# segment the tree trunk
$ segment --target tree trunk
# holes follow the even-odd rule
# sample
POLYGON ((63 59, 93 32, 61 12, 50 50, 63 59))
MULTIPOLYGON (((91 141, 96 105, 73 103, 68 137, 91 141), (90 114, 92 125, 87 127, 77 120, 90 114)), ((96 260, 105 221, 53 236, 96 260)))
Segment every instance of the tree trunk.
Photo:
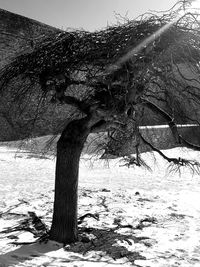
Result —
POLYGON ((75 120, 69 123, 64 130, 57 144, 57 153, 56 170, 55 193, 54 206, 53 219, 51 228, 50 233, 50 239, 53 240, 64 243, 71 243, 77 240, 77 214, 78 186, 78 182, 79 162, 81 153, 85 142, 88 135, 90 131, 89 126, 89 119, 87 116, 86 118, 75 120))

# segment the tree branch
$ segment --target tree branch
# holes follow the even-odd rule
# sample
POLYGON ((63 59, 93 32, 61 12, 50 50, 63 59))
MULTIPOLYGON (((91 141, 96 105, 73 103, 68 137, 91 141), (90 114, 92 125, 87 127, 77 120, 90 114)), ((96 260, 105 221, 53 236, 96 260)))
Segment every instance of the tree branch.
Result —
POLYGON ((166 120, 171 130, 171 131, 176 143, 180 145, 183 145, 191 149, 195 150, 200 151, 200 146, 194 144, 189 142, 182 137, 178 132, 178 129, 173 117, 172 117, 165 111, 159 107, 155 104, 148 100, 144 99, 142 99, 143 101, 143 105, 144 105, 151 109, 154 113, 159 114, 166 120))
POLYGON ((180 157, 179 159, 175 158, 170 158, 168 157, 158 149, 155 147, 145 139, 144 138, 141 134, 141 132, 139 135, 142 141, 147 145, 154 151, 156 152, 166 160, 170 163, 172 162, 176 164, 177 164, 181 161, 180 157))
POLYGON ((140 133, 140 137, 145 144, 149 146, 152 150, 156 152, 161 156, 167 161, 170 163, 169 168, 169 170, 170 172, 174 171, 177 172, 178 170, 180 174, 180 169, 181 167, 185 167, 189 168, 192 172, 194 175, 195 171, 197 174, 200 174, 200 163, 194 160, 189 160, 185 159, 178 157, 180 158, 170 158, 168 157, 158 149, 155 147, 150 143, 146 140, 144 138, 140 133))

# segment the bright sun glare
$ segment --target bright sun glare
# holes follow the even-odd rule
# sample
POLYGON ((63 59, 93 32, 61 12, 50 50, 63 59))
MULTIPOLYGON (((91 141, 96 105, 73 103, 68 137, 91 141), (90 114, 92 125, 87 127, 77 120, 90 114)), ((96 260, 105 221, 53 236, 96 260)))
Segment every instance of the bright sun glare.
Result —
POLYGON ((183 4, 185 3, 186 5, 183 5, 180 11, 179 12, 179 17, 181 17, 185 15, 186 13, 190 13, 190 12, 194 14, 196 13, 200 14, 200 0, 184 0, 183 3, 183 4))
POLYGON ((120 65, 124 63, 146 46, 153 42, 158 36, 164 32, 169 28, 181 17, 185 15, 185 13, 191 12, 195 13, 200 13, 200 0, 190 0, 188 1, 190 5, 185 9, 179 12, 179 14, 175 20, 168 23, 148 37, 135 47, 123 56, 114 64, 110 66, 109 65, 108 71, 113 71, 117 69, 120 65))
POLYGON ((197 9, 197 11, 200 11, 200 0, 193 0, 189 1, 191 2, 191 7, 190 5, 189 9, 193 10, 197 9))

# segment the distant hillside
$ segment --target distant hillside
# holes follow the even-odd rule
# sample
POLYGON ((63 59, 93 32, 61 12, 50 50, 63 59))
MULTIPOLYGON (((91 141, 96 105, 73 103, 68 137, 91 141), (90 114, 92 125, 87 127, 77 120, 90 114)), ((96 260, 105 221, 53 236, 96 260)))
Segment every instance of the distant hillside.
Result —
POLYGON ((61 30, 28 18, 13 13, 2 9, 0 9, 0 68, 1 68, 11 61, 15 57, 25 52, 31 52, 35 45, 37 43, 49 35, 57 34, 61 30))
MULTIPOLYGON (((24 96, 24 100, 23 103, 15 100, 13 102, 13 95, 7 96, 1 95, 0 102, 0 140, 14 140, 26 137, 30 132, 34 135, 38 136, 59 132, 59 125, 65 121, 67 111, 60 106, 46 103, 44 105, 44 110, 32 131, 30 123, 27 123, 27 118, 31 121, 32 118, 37 107, 38 101, 33 93, 27 101, 28 96, 24 96), (25 110, 22 114, 19 112, 22 105, 25 110), (25 100, 28 103, 25 105, 25 100)), ((55 28, 31 19, 0 9, 0 69, 13 60, 15 57, 25 53, 31 52, 36 44, 49 36, 52 36, 62 31, 55 28)), ((17 84, 15 84, 13 88, 17 89, 17 84)), ((6 94, 9 94, 10 89, 9 87, 6 94)), ((33 92, 38 89, 34 88, 33 92)))

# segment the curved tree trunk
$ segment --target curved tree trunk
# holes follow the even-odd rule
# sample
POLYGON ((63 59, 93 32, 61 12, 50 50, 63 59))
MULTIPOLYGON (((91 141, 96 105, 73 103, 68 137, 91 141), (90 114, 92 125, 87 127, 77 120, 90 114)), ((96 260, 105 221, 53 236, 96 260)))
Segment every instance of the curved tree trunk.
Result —
POLYGON ((66 243, 71 243, 77 240, 77 214, 78 186, 78 182, 79 162, 81 153, 85 142, 88 135, 90 131, 89 126, 89 118, 87 117, 82 119, 73 121, 68 124, 64 130, 57 144, 57 155, 56 170, 55 193, 54 206, 53 219, 51 228, 50 233, 50 239, 55 240, 59 242, 66 243))

